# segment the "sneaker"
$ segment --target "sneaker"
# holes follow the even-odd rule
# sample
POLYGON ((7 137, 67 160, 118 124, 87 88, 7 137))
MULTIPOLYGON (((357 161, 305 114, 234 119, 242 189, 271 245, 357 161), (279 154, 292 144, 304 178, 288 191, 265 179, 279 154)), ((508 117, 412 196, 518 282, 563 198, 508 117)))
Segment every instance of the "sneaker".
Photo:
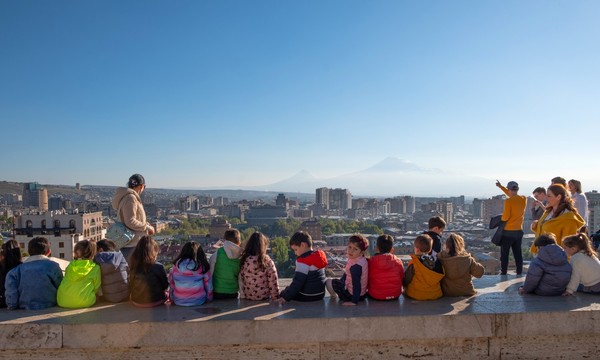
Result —
POLYGON ((328 278, 325 283, 327 290, 330 295, 331 298, 337 298, 337 294, 334 290, 332 284, 332 279, 328 278))

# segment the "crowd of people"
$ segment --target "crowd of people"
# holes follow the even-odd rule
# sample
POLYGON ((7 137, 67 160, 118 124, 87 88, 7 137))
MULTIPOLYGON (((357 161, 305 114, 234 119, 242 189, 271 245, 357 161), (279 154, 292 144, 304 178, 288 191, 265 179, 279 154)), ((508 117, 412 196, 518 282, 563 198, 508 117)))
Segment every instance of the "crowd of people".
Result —
MULTIPOLYGON (((523 286, 518 289, 520 294, 530 293, 549 296, 556 295, 570 296, 579 291, 587 293, 600 294, 600 263, 598 256, 588 236, 588 203, 579 180, 572 179, 567 182, 563 177, 554 177, 547 189, 539 187, 533 190, 533 202, 530 210, 533 221, 531 227, 536 237, 529 250, 536 256, 530 264, 523 286)), ((525 197, 518 194, 519 186, 515 181, 508 182, 505 188, 498 180, 496 185, 507 195, 501 219, 505 224, 500 243, 501 251, 501 274, 506 276, 509 253, 511 248, 514 256, 517 276, 521 274, 523 269, 523 261, 521 245, 523 234, 523 222, 527 201, 525 197)))
MULTIPOLYGON (((186 242, 169 272, 157 261, 159 246, 153 238, 154 228, 147 223, 140 196, 145 187, 145 179, 137 173, 129 179, 127 188, 118 188, 113 203, 119 220, 136 233, 133 239, 120 248, 110 238, 99 241, 80 240, 74 247, 74 260, 70 262, 64 274, 57 263, 49 259, 50 247, 46 237, 34 237, 28 244, 29 257, 23 261, 20 248, 14 239, 3 243, 0 264, 1 291, 0 305, 9 309, 37 310, 58 305, 65 308, 83 308, 93 306, 99 298, 109 302, 129 301, 137 307, 153 307, 170 303, 180 306, 198 306, 208 301, 232 299, 269 300, 283 304, 290 301, 321 301, 327 292, 344 306, 355 306, 368 298, 381 301, 396 300, 402 295, 415 300, 434 300, 444 296, 470 296, 477 294, 471 278, 483 276, 485 269, 466 251, 463 237, 451 232, 444 241, 442 236, 446 223, 440 216, 429 219, 428 230, 414 239, 414 255, 406 267, 394 254, 394 239, 389 234, 377 237, 374 256, 368 257, 369 241, 364 235, 356 234, 349 237, 346 249, 347 261, 341 278, 326 278, 327 257, 322 250, 314 250, 311 235, 302 231, 296 232, 289 240, 290 249, 296 254, 295 273, 290 285, 280 291, 275 264, 267 253, 268 238, 260 232, 253 233, 242 248, 240 232, 235 229, 225 230, 223 244, 209 259, 197 242, 186 242)), ((581 184, 575 180, 562 184, 559 177, 546 189, 536 187, 531 212, 536 218, 531 227, 536 236, 531 249, 537 255, 530 265, 520 294, 557 295, 569 296, 578 291, 600 294, 600 261, 586 233, 587 201, 581 191, 581 184)), ((510 180, 505 188, 498 180, 496 184, 507 195, 502 216, 504 226, 501 241, 501 275, 507 275, 509 251, 514 253, 517 276, 523 273, 521 246, 527 199, 518 193, 520 185, 510 180)))

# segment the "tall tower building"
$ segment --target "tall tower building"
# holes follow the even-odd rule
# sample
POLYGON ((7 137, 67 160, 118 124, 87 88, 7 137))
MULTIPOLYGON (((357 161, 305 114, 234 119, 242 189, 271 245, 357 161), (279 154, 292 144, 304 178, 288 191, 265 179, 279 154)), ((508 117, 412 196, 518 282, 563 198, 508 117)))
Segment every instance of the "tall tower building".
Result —
POLYGON ((323 187, 324 188, 320 188, 316 189, 316 204, 321 204, 324 209, 328 209, 330 208, 329 199, 330 190, 329 188, 323 187))
POLYGON ((404 196, 404 198, 406 202, 406 213, 409 214, 414 214, 416 211, 416 202, 414 197, 412 196, 404 196))
POLYGON ((588 200, 588 207, 589 211, 588 220, 588 232, 591 234, 599 230, 600 230, 600 193, 594 189, 593 191, 584 193, 588 200))
POLYGON ((484 200, 482 208, 483 208, 483 212, 482 216, 484 224, 489 223, 491 217, 502 214, 504 206, 504 195, 497 195, 490 199, 484 200))
POLYGON ((483 200, 476 198, 474 198, 473 201, 473 217, 478 218, 482 218, 483 210, 483 200))
POLYGON ((329 189, 329 209, 337 209, 346 210, 352 208, 352 195, 350 191, 346 189, 337 188, 335 189, 329 189))
POLYGON ((453 221, 453 203, 448 201, 438 201, 436 204, 436 210, 442 217, 446 222, 447 223, 452 223, 453 221))
POLYGON ((275 202, 276 206, 280 206, 285 208, 286 210, 289 209, 289 202, 288 200, 283 193, 279 193, 277 197, 275 202))
POLYGON ((42 187, 39 183, 35 182, 31 183, 25 183, 23 189, 23 207, 35 207, 42 211, 48 211, 48 194, 47 189, 42 187))

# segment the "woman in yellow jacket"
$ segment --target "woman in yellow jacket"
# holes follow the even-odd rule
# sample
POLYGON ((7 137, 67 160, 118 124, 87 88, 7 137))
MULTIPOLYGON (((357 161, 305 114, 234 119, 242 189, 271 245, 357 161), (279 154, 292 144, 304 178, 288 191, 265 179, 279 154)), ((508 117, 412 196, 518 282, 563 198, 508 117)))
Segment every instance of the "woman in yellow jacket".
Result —
MULTIPOLYGON (((547 190, 547 203, 546 210, 539 220, 533 222, 531 228, 535 233, 537 239, 541 234, 548 233, 555 234, 558 246, 562 246, 562 239, 567 236, 576 234, 585 222, 574 206, 572 200, 568 194, 567 190, 563 185, 557 184, 553 184, 547 190)), ((537 249, 532 243, 531 252, 537 254, 537 249)))

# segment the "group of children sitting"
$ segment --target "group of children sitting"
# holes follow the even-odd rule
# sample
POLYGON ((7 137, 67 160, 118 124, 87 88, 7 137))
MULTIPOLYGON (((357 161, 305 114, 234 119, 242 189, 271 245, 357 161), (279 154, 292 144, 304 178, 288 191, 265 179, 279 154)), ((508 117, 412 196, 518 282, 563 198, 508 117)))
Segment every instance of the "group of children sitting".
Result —
MULTIPOLYGON (((401 260, 394 255, 393 237, 385 235, 378 236, 374 255, 367 260, 368 239, 359 233, 349 237, 346 251, 347 261, 342 278, 326 278, 327 257, 322 250, 313 250, 311 237, 307 232, 298 231, 290 238, 290 247, 296 256, 295 274, 290 285, 280 292, 275 264, 267 254, 268 240, 260 231, 253 233, 242 249, 240 233, 235 229, 227 230, 224 235, 223 245, 208 259, 201 246, 195 242, 187 242, 182 248, 169 274, 157 260, 160 246, 149 236, 142 237, 129 258, 125 259, 111 240, 81 241, 74 246, 74 260, 70 262, 64 274, 58 264, 50 259, 50 248, 47 238, 35 237, 28 244, 29 257, 22 262, 19 245, 13 240, 4 243, 0 265, 0 275, 5 293, 0 298, 0 305, 13 309, 42 309, 58 305, 67 308, 83 308, 93 306, 99 297, 114 303, 129 300, 137 307, 154 307, 170 302, 182 306, 196 306, 215 299, 273 300, 283 304, 292 300, 301 301, 323 300, 327 288, 332 298, 339 298, 343 306, 353 306, 368 297, 377 300, 393 300, 403 295, 416 300, 431 300, 446 296, 471 296, 476 294, 471 277, 481 277, 485 270, 465 249, 464 239, 452 232, 442 244, 441 234, 445 226, 443 219, 436 217, 429 220, 429 231, 415 238, 414 252, 405 270, 401 260)), ((542 295, 570 295, 577 291, 600 294, 600 262, 585 233, 563 239, 564 251, 552 234, 543 234, 533 244, 539 249, 538 256, 532 261, 523 286, 519 290, 520 294, 531 293, 542 295)))
POLYGON ((590 240, 584 232, 569 236, 560 241, 551 233, 542 234, 532 243, 538 250, 537 256, 531 261, 523 286, 518 289, 521 295, 530 293, 547 296, 554 296, 559 295, 568 296, 572 295, 577 291, 594 294, 600 294, 600 262, 598 255, 594 249, 590 240))
POLYGON ((368 260, 365 256, 369 241, 360 234, 352 235, 349 239, 347 250, 348 261, 341 279, 326 279, 326 288, 332 297, 339 297, 343 305, 353 306, 367 297, 377 300, 395 300, 404 292, 405 296, 417 300, 433 300, 445 296, 471 296, 476 293, 472 281, 472 277, 481 277, 484 273, 484 267, 465 251, 464 240, 458 235, 453 233, 446 239, 444 249, 438 253, 433 250, 434 240, 428 234, 418 235, 414 242, 414 253, 405 271, 402 261, 393 254, 393 238, 389 235, 382 235, 377 238, 376 254, 368 260))
POLYGON ((83 308, 93 306, 99 297, 114 303, 130 300, 137 307, 150 307, 162 305, 169 301, 179 306, 191 306, 200 305, 213 299, 238 298, 238 291, 244 299, 261 300, 279 297, 277 273, 274 263, 266 253, 268 239, 257 231, 251 236, 242 251, 239 230, 227 230, 225 236, 224 245, 209 260, 198 242, 187 242, 182 248, 168 274, 163 265, 157 262, 160 246, 148 235, 140 239, 130 257, 126 259, 111 240, 103 240, 96 242, 85 240, 75 243, 74 258, 66 268, 64 275, 58 263, 50 259, 50 248, 48 240, 42 236, 34 238, 28 242, 29 257, 23 262, 19 246, 12 240, 4 244, 0 269, 4 290, 0 299, 0 305, 9 309, 38 310, 58 305, 67 308, 83 308))

